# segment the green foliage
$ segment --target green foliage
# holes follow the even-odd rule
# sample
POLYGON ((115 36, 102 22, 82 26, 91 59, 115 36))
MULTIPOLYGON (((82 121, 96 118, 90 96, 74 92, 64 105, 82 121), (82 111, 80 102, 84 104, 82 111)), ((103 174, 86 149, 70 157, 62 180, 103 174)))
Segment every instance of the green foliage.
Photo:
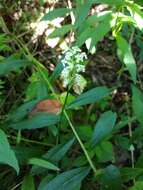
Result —
POLYGON ((94 146, 102 140, 104 139, 109 135, 110 135, 112 131, 116 121, 116 113, 111 112, 113 111, 108 111, 104 113, 100 116, 100 117, 95 126, 94 132, 93 133, 92 142, 94 146))
POLYGON ((35 190, 34 180, 32 176, 29 174, 25 176, 22 184, 21 190, 28 190, 29 188, 29 186, 31 190, 35 190))
POLYGON ((84 178, 88 175, 89 171, 89 169, 87 168, 78 168, 76 169, 75 169, 62 173, 52 180, 46 185, 43 188, 43 190, 49 189, 50 190, 56 190, 58 188, 60 190, 69 189, 67 190, 72 190, 76 189, 84 178))
POLYGON ((61 17, 65 15, 71 11, 70 9, 64 8, 60 8, 56 9, 53 9, 55 10, 48 12, 50 13, 45 14, 43 18, 41 19, 44 20, 52 20, 58 17, 61 17))
POLYGON ((135 84, 136 82, 136 69, 137 71, 136 67, 136 63, 134 58, 132 54, 131 48, 130 46, 124 38, 118 35, 116 38, 117 39, 118 51, 118 55, 121 61, 123 61, 123 62, 126 66, 131 76, 133 81, 134 81, 135 84))
POLYGON ((142 50, 143 14, 141 1, 119 0, 93 0, 59 1, 56 5, 56 1, 28 1, 24 5, 22 1, 14 1, 12 7, 7 0, 0 5, 1 10, 0 23, 0 115, 0 189, 43 190, 112 190, 143 190, 142 180, 143 176, 143 155, 142 151, 143 119, 142 66, 138 60, 142 60, 142 50), (42 105, 43 107, 35 112, 36 105, 44 100, 51 101, 53 98, 59 106, 59 112, 51 112, 46 111, 57 105, 42 105), (52 50, 49 46, 48 41, 53 45, 57 39, 59 40, 52 50), (114 76, 109 76, 112 70, 114 76), (35 10, 32 14, 30 10, 35 10), (34 34, 36 26, 38 28, 34 34))
POLYGON ((59 118, 60 120, 59 116, 52 114, 42 113, 40 113, 36 115, 31 117, 31 118, 23 120, 22 121, 10 124, 9 125, 8 127, 13 128, 18 130, 25 129, 32 129, 41 128, 47 126, 53 125, 59 122, 59 118))
POLYGON ((142 112, 143 102, 143 96, 142 92, 137 88, 138 87, 132 86, 132 106, 134 114, 139 122, 141 123, 142 126, 143 124, 142 112))
POLYGON ((5 164, 7 164, 12 167, 16 170, 17 174, 19 173, 19 167, 17 159, 14 152, 11 148, 8 141, 5 133, 1 130, 0 131, 0 163, 5 164))
POLYGON ((34 165, 48 169, 53 170, 59 171, 58 170, 60 169, 58 167, 51 163, 45 160, 37 158, 31 158, 28 162, 29 164, 34 165))
POLYGON ((85 105, 97 102, 109 95, 109 91, 110 92, 108 88, 106 87, 98 87, 94 88, 84 93, 79 96, 72 102, 66 107, 69 109, 74 108, 76 107, 85 105))
POLYGON ((2 59, 0 62, 0 68, 1 66, 0 72, 0 76, 5 75, 12 71, 16 71, 15 72, 19 70, 19 69, 28 65, 29 64, 27 60, 25 59, 18 59, 14 57, 10 57, 8 58, 2 59))

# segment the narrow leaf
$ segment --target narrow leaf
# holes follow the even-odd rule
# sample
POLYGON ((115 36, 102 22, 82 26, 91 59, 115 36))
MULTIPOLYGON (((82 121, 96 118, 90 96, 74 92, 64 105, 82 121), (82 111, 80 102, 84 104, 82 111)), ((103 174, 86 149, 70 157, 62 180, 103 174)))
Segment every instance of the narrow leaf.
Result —
POLYGON ((106 87, 98 87, 94 88, 84 93, 79 96, 72 102, 67 106, 68 109, 73 108, 80 106, 81 106, 97 102, 101 100, 101 99, 106 97, 108 96, 110 92, 108 88, 106 87))
MULTIPOLYGON (((55 164, 57 164, 65 155, 72 145, 75 139, 73 139, 71 140, 66 143, 57 145, 49 150, 49 151, 41 157, 45 160, 47 160, 55 164)), ((41 168, 35 165, 35 166, 32 167, 31 172, 31 173, 36 174, 42 173, 46 170, 44 170, 41 168)))
POLYGON ((129 72, 134 83, 136 83, 137 75, 136 77, 137 73, 136 75, 137 70, 136 66, 136 62, 133 56, 130 44, 121 36, 118 35, 116 38, 118 47, 118 55, 121 61, 126 65, 127 69, 129 72))
POLYGON ((48 159, 53 162, 59 162, 64 156, 73 144, 75 139, 73 139, 69 141, 65 144, 60 144, 51 149, 44 155, 43 154, 43 158, 48 159))
POLYGON ((8 120, 13 120, 11 121, 16 122, 22 119, 24 119, 24 117, 26 117, 31 110, 32 112, 33 107, 40 101, 38 100, 31 100, 33 101, 26 102, 18 107, 17 109, 8 114, 8 120))
POLYGON ((117 115, 111 111, 106 111, 108 112, 103 113, 100 117, 96 124, 93 135, 92 140, 93 145, 95 145, 108 136, 112 131, 115 124, 117 115))
POLYGON ((60 117, 57 115, 45 113, 40 113, 36 115, 31 118, 26 119, 20 122, 14 123, 9 125, 10 128, 19 129, 17 130, 24 129, 33 129, 40 128, 56 124, 59 122, 60 117))
POLYGON ((88 169, 90 168, 76 168, 78 169, 74 169, 60 174, 52 180, 46 185, 44 186, 43 190, 58 190, 56 189, 61 190, 76 190, 74 189, 78 187, 81 182, 88 174, 90 170, 88 169))
POLYGON ((12 71, 18 71, 19 69, 28 65, 28 60, 24 59, 23 60, 14 58, 12 57, 10 57, 5 59, 1 61, 0 62, 0 76, 3 75, 5 75, 12 71))
POLYGON ((55 9, 45 14, 43 18, 41 19, 44 20, 49 20, 50 21, 58 17, 63 17, 64 16, 68 13, 70 13, 71 9, 65 8, 57 8, 59 9, 55 9))
POLYGON ((60 28, 57 28, 47 37, 51 38, 62 37, 69 32, 69 31, 73 29, 73 25, 69 24, 70 25, 65 25, 60 28))
POLYGON ((132 87, 132 107, 134 114, 139 122, 140 122, 143 127, 143 119, 142 115, 143 111, 143 94, 137 87, 133 86, 132 87))
POLYGON ((84 3, 78 7, 77 6, 76 13, 76 18, 75 21, 76 19, 75 26, 78 27, 84 22, 84 21, 88 15, 88 13, 92 4, 92 1, 88 1, 84 3))
POLYGON ((7 164, 15 169, 18 174, 19 172, 19 167, 17 159, 14 152, 11 148, 8 141, 6 136, 4 132, 0 129, 0 164, 7 164))
POLYGON ((27 162, 30 164, 34 165, 48 169, 57 171, 60 169, 58 167, 51 163, 46 160, 41 159, 37 158, 32 158, 27 162))

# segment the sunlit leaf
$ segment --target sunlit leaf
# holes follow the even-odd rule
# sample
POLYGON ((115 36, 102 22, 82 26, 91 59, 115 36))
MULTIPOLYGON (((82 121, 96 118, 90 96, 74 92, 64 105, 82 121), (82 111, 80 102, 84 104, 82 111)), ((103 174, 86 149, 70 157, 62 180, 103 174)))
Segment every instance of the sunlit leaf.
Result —
POLYGON ((64 25, 60 28, 56 28, 48 37, 51 38, 62 37, 66 34, 73 29, 73 25, 69 24, 70 25, 64 25))
POLYGON ((127 40, 123 38, 123 37, 119 35, 116 37, 118 48, 118 55, 121 61, 124 63, 127 68, 127 69, 129 72, 134 83, 136 83, 137 75, 136 77, 137 73, 136 75, 137 70, 136 66, 136 62, 133 56, 130 44, 126 41, 127 40))
POLYGON ((44 20, 49 20, 50 21, 58 17, 60 17, 64 16, 68 13, 70 13, 71 9, 65 8, 58 8, 56 9, 55 9, 45 14, 43 18, 41 19, 44 20))

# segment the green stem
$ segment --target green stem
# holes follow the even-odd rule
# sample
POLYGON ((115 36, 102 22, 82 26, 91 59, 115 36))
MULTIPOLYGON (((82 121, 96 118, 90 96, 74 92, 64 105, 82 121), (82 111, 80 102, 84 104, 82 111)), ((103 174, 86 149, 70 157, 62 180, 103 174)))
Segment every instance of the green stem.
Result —
MULTIPOLYGON (((25 55, 26 55, 29 60, 33 62, 36 66, 41 75, 47 84, 49 88, 54 95, 57 100, 58 98, 58 97, 55 92, 52 86, 49 81, 45 75, 42 71, 41 68, 45 68, 44 67, 39 61, 35 59, 31 53, 30 53, 28 49, 20 40, 15 37, 16 42, 18 42, 26 53, 25 55)), ((88 161, 90 166, 92 169, 95 174, 97 171, 87 151, 84 145, 75 129, 75 128, 72 123, 66 111, 64 109, 64 114, 74 134, 82 149, 88 161)))
MULTIPOLYGON (((38 141, 28 139, 21 137, 21 139, 20 140, 24 142, 29 143, 36 144, 44 146, 51 147, 54 145, 52 144, 43 143, 38 141)), ((8 135, 7 137, 11 139, 17 140, 17 137, 16 136, 8 135)))

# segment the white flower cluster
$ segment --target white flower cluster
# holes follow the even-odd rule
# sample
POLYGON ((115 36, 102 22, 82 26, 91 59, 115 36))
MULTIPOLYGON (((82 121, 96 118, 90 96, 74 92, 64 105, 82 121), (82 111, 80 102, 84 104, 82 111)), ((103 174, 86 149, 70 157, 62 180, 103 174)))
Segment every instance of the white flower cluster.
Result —
POLYGON ((86 80, 78 73, 83 72, 85 72, 85 61, 87 58, 86 54, 80 50, 77 46, 74 46, 63 52, 63 59, 61 59, 61 61, 63 65, 63 70, 61 74, 61 78, 63 82, 63 86, 65 87, 70 86, 70 87, 72 86, 75 92, 79 94, 81 93, 86 85, 86 80))

